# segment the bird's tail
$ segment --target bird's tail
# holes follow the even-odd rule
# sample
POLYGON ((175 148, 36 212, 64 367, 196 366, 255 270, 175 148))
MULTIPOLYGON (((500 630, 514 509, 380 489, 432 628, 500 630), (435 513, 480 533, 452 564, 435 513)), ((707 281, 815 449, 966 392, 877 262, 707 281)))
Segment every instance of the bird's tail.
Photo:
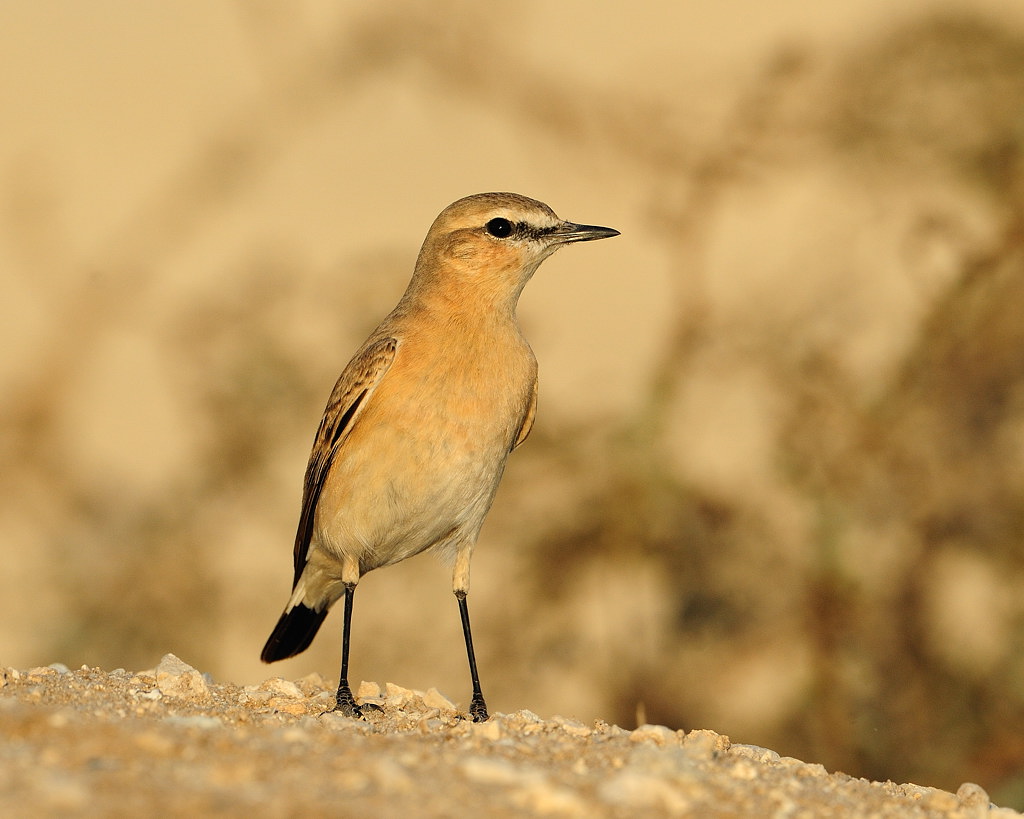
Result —
POLYGON ((261 655, 262 662, 269 663, 295 656, 308 648, 326 617, 328 610, 326 606, 320 611, 308 607, 302 603, 298 603, 283 613, 263 649, 261 655))

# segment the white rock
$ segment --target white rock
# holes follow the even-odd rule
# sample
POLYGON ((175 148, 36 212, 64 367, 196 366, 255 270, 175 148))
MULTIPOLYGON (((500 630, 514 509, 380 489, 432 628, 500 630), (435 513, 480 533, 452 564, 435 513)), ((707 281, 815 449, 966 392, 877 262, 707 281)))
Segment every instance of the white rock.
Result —
POLYGON ((763 763, 776 763, 780 761, 781 757, 777 752, 755 745, 743 744, 734 744, 730 746, 729 753, 763 763))
POLYGON ((404 707, 415 698, 415 692, 397 685, 389 682, 385 686, 385 701, 390 705, 400 709, 404 707))
POLYGON ((728 740, 712 731, 704 729, 694 729, 684 736, 682 743, 690 758, 711 760, 716 753, 729 747, 728 740))
POLYGON ((514 712, 512 716, 518 717, 522 722, 537 723, 541 723, 543 722, 542 718, 535 713, 527 709, 523 709, 519 711, 514 712))
POLYGON ((199 671, 185 663, 173 654, 167 654, 161 660, 156 669, 156 683, 161 693, 165 696, 171 698, 201 702, 205 702, 211 700, 211 694, 205 678, 199 671))
POLYGON ((593 732, 591 729, 579 721, 557 715, 551 718, 552 722, 556 724, 565 732, 571 735, 581 737, 590 736, 593 732))
POLYGON ((326 690, 330 687, 319 672, 312 672, 301 678, 298 682, 306 683, 308 685, 315 688, 326 690))
POLYGON ((423 697, 423 702, 426 707, 431 708, 436 708, 443 712, 453 712, 457 711, 457 706, 432 686, 423 697))
POLYGON ((640 726, 630 733, 630 741, 635 742, 649 742, 660 746, 677 744, 678 738, 676 733, 665 726, 646 724, 640 726))
POLYGON ((287 698, 301 698, 304 696, 300 688, 293 682, 280 678, 272 678, 263 682, 259 687, 260 690, 272 693, 274 695, 287 698))
POLYGON ((58 672, 51 668, 47 667, 35 667, 28 670, 26 675, 31 679, 35 679, 37 680, 42 677, 56 676, 58 672))
POLYGON ((381 691, 378 683, 367 681, 361 681, 356 692, 356 698, 361 701, 368 699, 377 699, 381 697, 381 691))
POLYGON ((986 791, 980 786, 974 783, 968 782, 962 783, 955 794, 963 806, 968 807, 973 807, 982 806, 987 810, 990 803, 990 799, 986 791))

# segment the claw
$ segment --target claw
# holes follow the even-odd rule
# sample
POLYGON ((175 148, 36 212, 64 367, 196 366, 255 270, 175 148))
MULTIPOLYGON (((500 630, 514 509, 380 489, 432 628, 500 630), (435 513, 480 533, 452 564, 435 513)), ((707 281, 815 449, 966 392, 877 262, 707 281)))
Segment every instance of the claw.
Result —
POLYGON ((469 708, 469 713, 472 721, 478 723, 487 721, 489 717, 488 711, 485 703, 482 697, 474 697, 469 708))
POLYGON ((347 716, 354 718, 363 718, 364 715, 362 710, 355 700, 349 688, 345 686, 339 688, 336 697, 336 704, 333 710, 347 716))

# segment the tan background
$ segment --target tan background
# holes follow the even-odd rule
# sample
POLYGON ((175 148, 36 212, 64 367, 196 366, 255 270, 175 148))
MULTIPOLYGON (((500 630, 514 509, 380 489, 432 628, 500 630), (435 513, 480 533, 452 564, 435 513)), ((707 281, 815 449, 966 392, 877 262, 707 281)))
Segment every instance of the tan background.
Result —
MULTIPOLYGON (((520 316, 541 362, 541 410, 533 437, 512 461, 474 562, 473 610, 485 688, 492 709, 707 728, 854 774, 949 787, 977 780, 1002 804, 1024 805, 1024 555, 1024 354, 1021 157, 1024 146, 1024 4, 1005 2, 782 2, 427 4, 135 2, 7 2, 0 11, 0 475, 1 663, 23 667, 52 662, 147 668, 169 650, 224 680, 336 673, 340 617, 333 616, 308 654, 268 670, 257 653, 286 598, 302 471, 320 411, 340 366, 403 290, 424 231, 443 205, 469 192, 509 189, 548 201, 562 217, 618 227, 620 239, 574 248, 547 262, 522 298, 520 316)), ((465 662, 447 570, 426 556, 366 578, 356 600, 352 676, 469 697, 465 662)))

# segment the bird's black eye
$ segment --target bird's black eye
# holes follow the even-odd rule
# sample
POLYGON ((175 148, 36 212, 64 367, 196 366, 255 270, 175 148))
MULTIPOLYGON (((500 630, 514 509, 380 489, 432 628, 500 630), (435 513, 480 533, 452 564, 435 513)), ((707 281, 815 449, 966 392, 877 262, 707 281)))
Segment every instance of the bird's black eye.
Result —
POLYGON ((488 232, 493 236, 500 238, 506 238, 512 233, 512 225, 510 221, 504 218, 499 217, 491 220, 485 226, 488 232))

